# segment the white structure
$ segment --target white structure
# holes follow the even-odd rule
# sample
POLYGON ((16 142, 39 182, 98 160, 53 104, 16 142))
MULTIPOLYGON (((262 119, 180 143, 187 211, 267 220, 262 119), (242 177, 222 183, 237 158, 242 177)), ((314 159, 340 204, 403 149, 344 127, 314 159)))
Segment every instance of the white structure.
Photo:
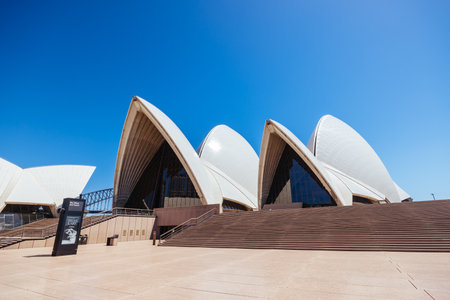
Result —
POLYGON ((69 165, 62 165, 39 167, 23 169, 5 160, 0 158, 0 213, 8 205, 35 205, 48 207, 55 216, 57 206, 62 204, 64 198, 78 197, 86 185, 95 169, 96 168, 91 166, 69 165))
POLYGON ((355 186, 355 189, 362 189, 361 193, 353 192, 355 194, 375 200, 382 200, 386 199, 390 202, 399 202, 410 197, 394 183, 381 160, 368 143, 352 128, 342 121, 330 115, 326 115, 320 119, 308 143, 308 148, 327 168, 330 172, 334 174, 350 186, 355 186))
POLYGON ((374 151, 360 135, 345 123, 331 116, 324 116, 319 122, 307 146, 282 125, 272 120, 266 121, 262 142, 260 159, 246 140, 239 134, 225 125, 219 125, 211 130, 196 151, 176 125, 160 110, 148 102, 138 97, 133 97, 124 126, 118 152, 114 182, 114 207, 155 208, 182 207, 215 204, 221 204, 224 209, 236 209, 255 210, 267 204, 290 204, 301 201, 303 206, 351 205, 355 203, 381 203, 409 201, 411 197, 395 184, 381 161, 374 151))
POLYGON ((391 203, 411 200, 410 196, 394 183, 384 165, 371 147, 358 133, 345 123, 330 115, 321 118, 311 137, 307 147, 293 134, 282 125, 272 120, 266 121, 261 149, 258 181, 259 185, 258 198, 260 208, 266 204, 286 204, 298 201, 310 206, 333 205, 351 205, 356 202, 371 203, 391 203), (295 192, 297 198, 293 200, 295 192))
POLYGON ((191 206, 213 204, 222 204, 231 208, 235 205, 248 209, 257 209, 256 182, 258 166, 258 158, 255 152, 243 137, 228 127, 223 125, 215 127, 207 136, 199 148, 198 154, 179 128, 163 113, 157 108, 148 102, 138 97, 133 97, 125 122, 119 146, 114 179, 114 207, 131 207, 150 208, 191 206))
POLYGON ((221 190, 223 199, 239 203, 247 207, 254 209, 258 207, 257 198, 257 183, 258 163, 259 159, 256 153, 248 142, 239 134, 227 126, 223 125, 219 125, 212 129, 199 147, 198 152, 202 162, 214 177, 219 185, 221 190))

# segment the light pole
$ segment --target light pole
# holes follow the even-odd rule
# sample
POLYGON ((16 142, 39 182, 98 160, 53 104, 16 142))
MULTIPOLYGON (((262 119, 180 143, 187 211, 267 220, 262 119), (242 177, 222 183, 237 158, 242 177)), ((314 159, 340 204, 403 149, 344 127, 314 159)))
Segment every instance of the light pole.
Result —
POLYGON ((433 195, 433 200, 436 200, 435 197, 434 193, 431 193, 432 197, 433 195))

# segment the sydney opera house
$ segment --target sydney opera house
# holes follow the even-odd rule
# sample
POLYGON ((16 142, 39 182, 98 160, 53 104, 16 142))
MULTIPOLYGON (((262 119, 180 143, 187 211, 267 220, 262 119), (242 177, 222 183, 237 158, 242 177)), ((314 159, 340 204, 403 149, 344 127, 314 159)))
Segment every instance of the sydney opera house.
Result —
POLYGON ((218 205, 224 209, 254 210, 258 208, 257 191, 258 156, 246 140, 240 135, 228 127, 223 125, 213 128, 196 151, 176 125, 161 111, 146 101, 138 97, 134 97, 131 104, 125 123, 119 147, 114 180, 114 206, 119 207, 148 208, 148 209, 182 207, 193 207, 205 205, 218 205))
POLYGON ((219 125, 211 130, 196 151, 173 121, 151 103, 135 96, 130 106, 121 137, 117 159, 114 182, 114 206, 150 209, 161 209, 181 207, 187 208, 208 205, 219 205, 221 210, 257 210, 280 207, 346 206, 355 204, 390 203, 412 201, 411 197, 393 181, 381 160, 367 142, 352 128, 335 117, 328 115, 321 117, 306 147, 291 131, 273 120, 266 120, 259 159, 251 146, 239 133, 224 125, 219 125))
POLYGON ((330 115, 326 115, 320 119, 306 147, 295 135, 282 125, 272 120, 268 120, 265 125, 261 150, 258 183, 259 188, 258 197, 260 209, 267 204, 287 204, 299 202, 305 207, 324 206, 344 206, 356 204, 391 203, 411 201, 411 197, 393 181, 381 160, 367 142, 352 128, 340 120, 330 115))
MULTIPOLYGON (((87 208, 81 233, 89 243, 105 243, 107 239, 116 238, 120 241, 146 240, 159 238, 162 246, 242 248, 256 249, 398 251, 448 251, 450 246, 446 237, 449 222, 450 201, 412 202, 412 198, 392 179, 384 164, 365 139, 344 122, 330 115, 320 118, 308 142, 303 144, 288 128, 270 118, 261 126, 262 138, 259 156, 243 136, 227 126, 219 125, 211 129, 198 147, 194 148, 183 133, 169 117, 150 103, 136 96, 132 99, 121 134, 116 160, 113 189, 108 189, 107 198, 88 198, 92 195, 102 197, 104 190, 83 194, 87 202, 107 204, 107 209, 87 208)), ((43 214, 48 217, 57 216, 57 210, 64 198, 78 197, 94 171, 94 166, 56 166, 22 169, 4 160, 0 160, 0 210, 10 213, 43 214)), ((20 237, 5 241, 3 247, 45 247, 53 245, 54 233, 43 232, 39 237, 31 236, 24 240, 20 237)), ((45 222, 55 224, 56 218, 45 218, 45 222)))
MULTIPOLYGON (((167 291, 176 287, 166 283, 169 277, 177 286, 182 281, 186 286, 176 297, 189 298, 188 290, 207 291, 192 298, 210 297, 212 291, 223 298, 235 297, 242 287, 267 293, 266 284, 281 274, 281 282, 288 275, 305 283, 288 295, 297 298, 300 291, 310 292, 311 285, 303 271, 298 272, 298 265, 310 270, 311 261, 321 261, 317 268, 321 273, 312 284, 322 288, 324 274, 330 278, 344 277, 331 287, 330 292, 319 294, 326 298, 335 297, 335 289, 349 281, 352 285, 343 296, 347 298, 351 289, 357 297, 374 295, 373 289, 364 294, 368 281, 376 279, 381 298, 392 295, 394 299, 403 296, 395 286, 407 287, 417 295, 425 296, 422 281, 412 282, 413 277, 404 275, 425 252, 450 252, 450 200, 412 202, 411 197, 394 182, 382 161, 368 143, 350 126, 333 116, 325 115, 318 122, 308 142, 303 144, 288 128, 273 120, 267 120, 261 128, 262 138, 259 156, 243 136, 223 124, 212 128, 197 148, 193 147, 184 134, 170 118, 150 103, 138 97, 133 97, 124 124, 117 153, 113 189, 107 189, 108 210, 86 208, 79 227, 80 245, 95 244, 106 246, 81 248, 78 259, 50 261, 43 250, 12 256, 19 263, 10 264, 13 268, 39 259, 32 271, 35 277, 46 275, 38 294, 80 296, 80 292, 100 294, 92 288, 96 285, 106 297, 133 297, 132 291, 141 291, 151 283, 151 289, 142 298, 167 297, 167 291), (48 265, 56 271, 57 276, 76 273, 82 284, 70 290, 72 284, 48 278, 48 265), (400 259, 401 266, 390 259, 398 252, 396 259, 405 258, 407 252, 415 252, 410 264, 400 259), (207 248, 248 249, 243 252, 212 251, 207 248), (379 272, 379 278, 362 276, 372 270, 379 272), (242 269, 251 279, 243 284, 242 269), (304 250, 294 254, 283 250, 304 250), (183 247, 198 247, 193 252, 183 247), (86 279, 86 270, 94 275, 86 279), (117 294, 109 293, 117 285, 117 294), (165 252, 164 247, 177 247, 165 252), (379 281, 387 286, 389 295, 379 281), (126 245, 122 242, 142 242, 126 245), (361 251, 376 251, 369 255, 361 251), (263 249, 282 250, 262 252, 263 249), (124 273, 128 281, 123 283, 124 273), (152 244, 161 248, 150 248, 152 244)), ((94 171, 94 166, 54 166, 23 169, 0 158, 0 212, 41 213, 57 217, 56 209, 65 198, 78 197, 94 171)), ((61 218, 47 218, 21 226, 0 228, 0 249, 57 248, 63 235, 72 236, 64 245, 77 246, 74 225, 67 222, 73 215, 61 218)), ((19 281, 20 292, 28 291, 28 282, 20 282, 24 268, 18 268, 11 282, 19 281)), ((440 264, 436 271, 443 285, 447 285, 440 264)), ((282 285, 283 294, 269 294, 273 299, 286 297, 286 286, 282 285)), ((81 195, 89 203, 89 195, 102 195, 103 190, 81 195)), ((429 265, 437 265, 436 258, 445 257, 432 255, 429 265)), ((420 270, 429 271, 429 266, 420 261, 420 270)), ((260 292, 248 295, 259 298, 267 295, 260 292)), ((102 196, 94 201, 104 201, 102 196)), ((76 213, 83 215, 81 208, 76 213)))
MULTIPOLYGON (((113 199, 113 208, 127 208, 153 210, 157 218, 157 231, 166 230, 192 217, 197 217, 214 207, 218 212, 231 211, 252 211, 285 208, 303 208, 323 206, 346 206, 358 204, 380 204, 412 201, 411 197, 393 181, 383 163, 367 142, 353 128, 329 114, 320 119, 306 146, 290 131, 278 122, 267 120, 264 127, 259 158, 249 143, 237 132, 225 125, 216 126, 210 131, 196 150, 172 120, 152 104, 138 97, 133 97, 123 128, 118 151, 114 178, 113 199)), ((0 213, 43 214, 47 216, 57 216, 56 210, 64 198, 77 197, 90 179, 95 167, 70 165, 52 166, 23 169, 0 158, 0 213)))

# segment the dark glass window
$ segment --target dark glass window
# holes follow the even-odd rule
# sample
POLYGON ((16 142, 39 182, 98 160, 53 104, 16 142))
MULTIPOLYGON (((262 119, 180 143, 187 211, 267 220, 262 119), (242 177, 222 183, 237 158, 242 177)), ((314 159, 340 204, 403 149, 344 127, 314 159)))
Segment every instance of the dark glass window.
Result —
POLYGON ((362 204, 371 204, 374 203, 370 200, 366 198, 357 196, 353 196, 353 205, 362 204))
POLYGON ((42 205, 31 205, 11 204, 7 204, 4 208, 0 215, 0 229, 8 229, 23 225, 45 218, 52 218, 53 215, 49 206, 42 205))
POLYGON ((287 204, 291 203, 302 202, 304 207, 329 206, 335 206, 336 203, 325 189, 317 177, 300 157, 295 152, 290 146, 286 145, 282 154, 272 183, 267 200, 264 204, 287 204))
POLYGON ((146 208, 146 206, 151 209, 155 208, 189 206, 202 205, 201 201, 186 171, 177 157, 167 142, 164 142, 145 169, 127 202, 124 207, 141 208, 146 208))
POLYGON ((29 205, 11 204, 7 204, 3 210, 2 213, 8 213, 29 214, 40 214, 52 217, 52 215, 51 210, 49 206, 41 205, 29 205))
POLYGON ((241 210, 245 211, 249 210, 245 206, 235 202, 228 200, 226 200, 224 199, 222 204, 223 210, 241 210))

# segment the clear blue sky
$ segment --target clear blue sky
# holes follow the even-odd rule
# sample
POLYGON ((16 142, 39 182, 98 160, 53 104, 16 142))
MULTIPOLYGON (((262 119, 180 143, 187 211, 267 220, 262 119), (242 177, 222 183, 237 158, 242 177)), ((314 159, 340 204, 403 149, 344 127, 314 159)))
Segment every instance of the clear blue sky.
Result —
POLYGON ((0 156, 22 167, 58 164, 87 164, 98 166, 85 191, 112 187, 116 156, 122 128, 132 96, 139 95, 164 111, 181 129, 196 149, 211 128, 218 124, 226 124, 241 133, 259 154, 264 121, 271 118, 285 125, 306 144, 319 118, 325 114, 331 114, 345 121, 359 132, 379 154, 394 180, 417 200, 430 199, 432 191, 439 198, 450 198, 450 1, 251 1, 59 1, 17 1, 0 1, 0 156))

